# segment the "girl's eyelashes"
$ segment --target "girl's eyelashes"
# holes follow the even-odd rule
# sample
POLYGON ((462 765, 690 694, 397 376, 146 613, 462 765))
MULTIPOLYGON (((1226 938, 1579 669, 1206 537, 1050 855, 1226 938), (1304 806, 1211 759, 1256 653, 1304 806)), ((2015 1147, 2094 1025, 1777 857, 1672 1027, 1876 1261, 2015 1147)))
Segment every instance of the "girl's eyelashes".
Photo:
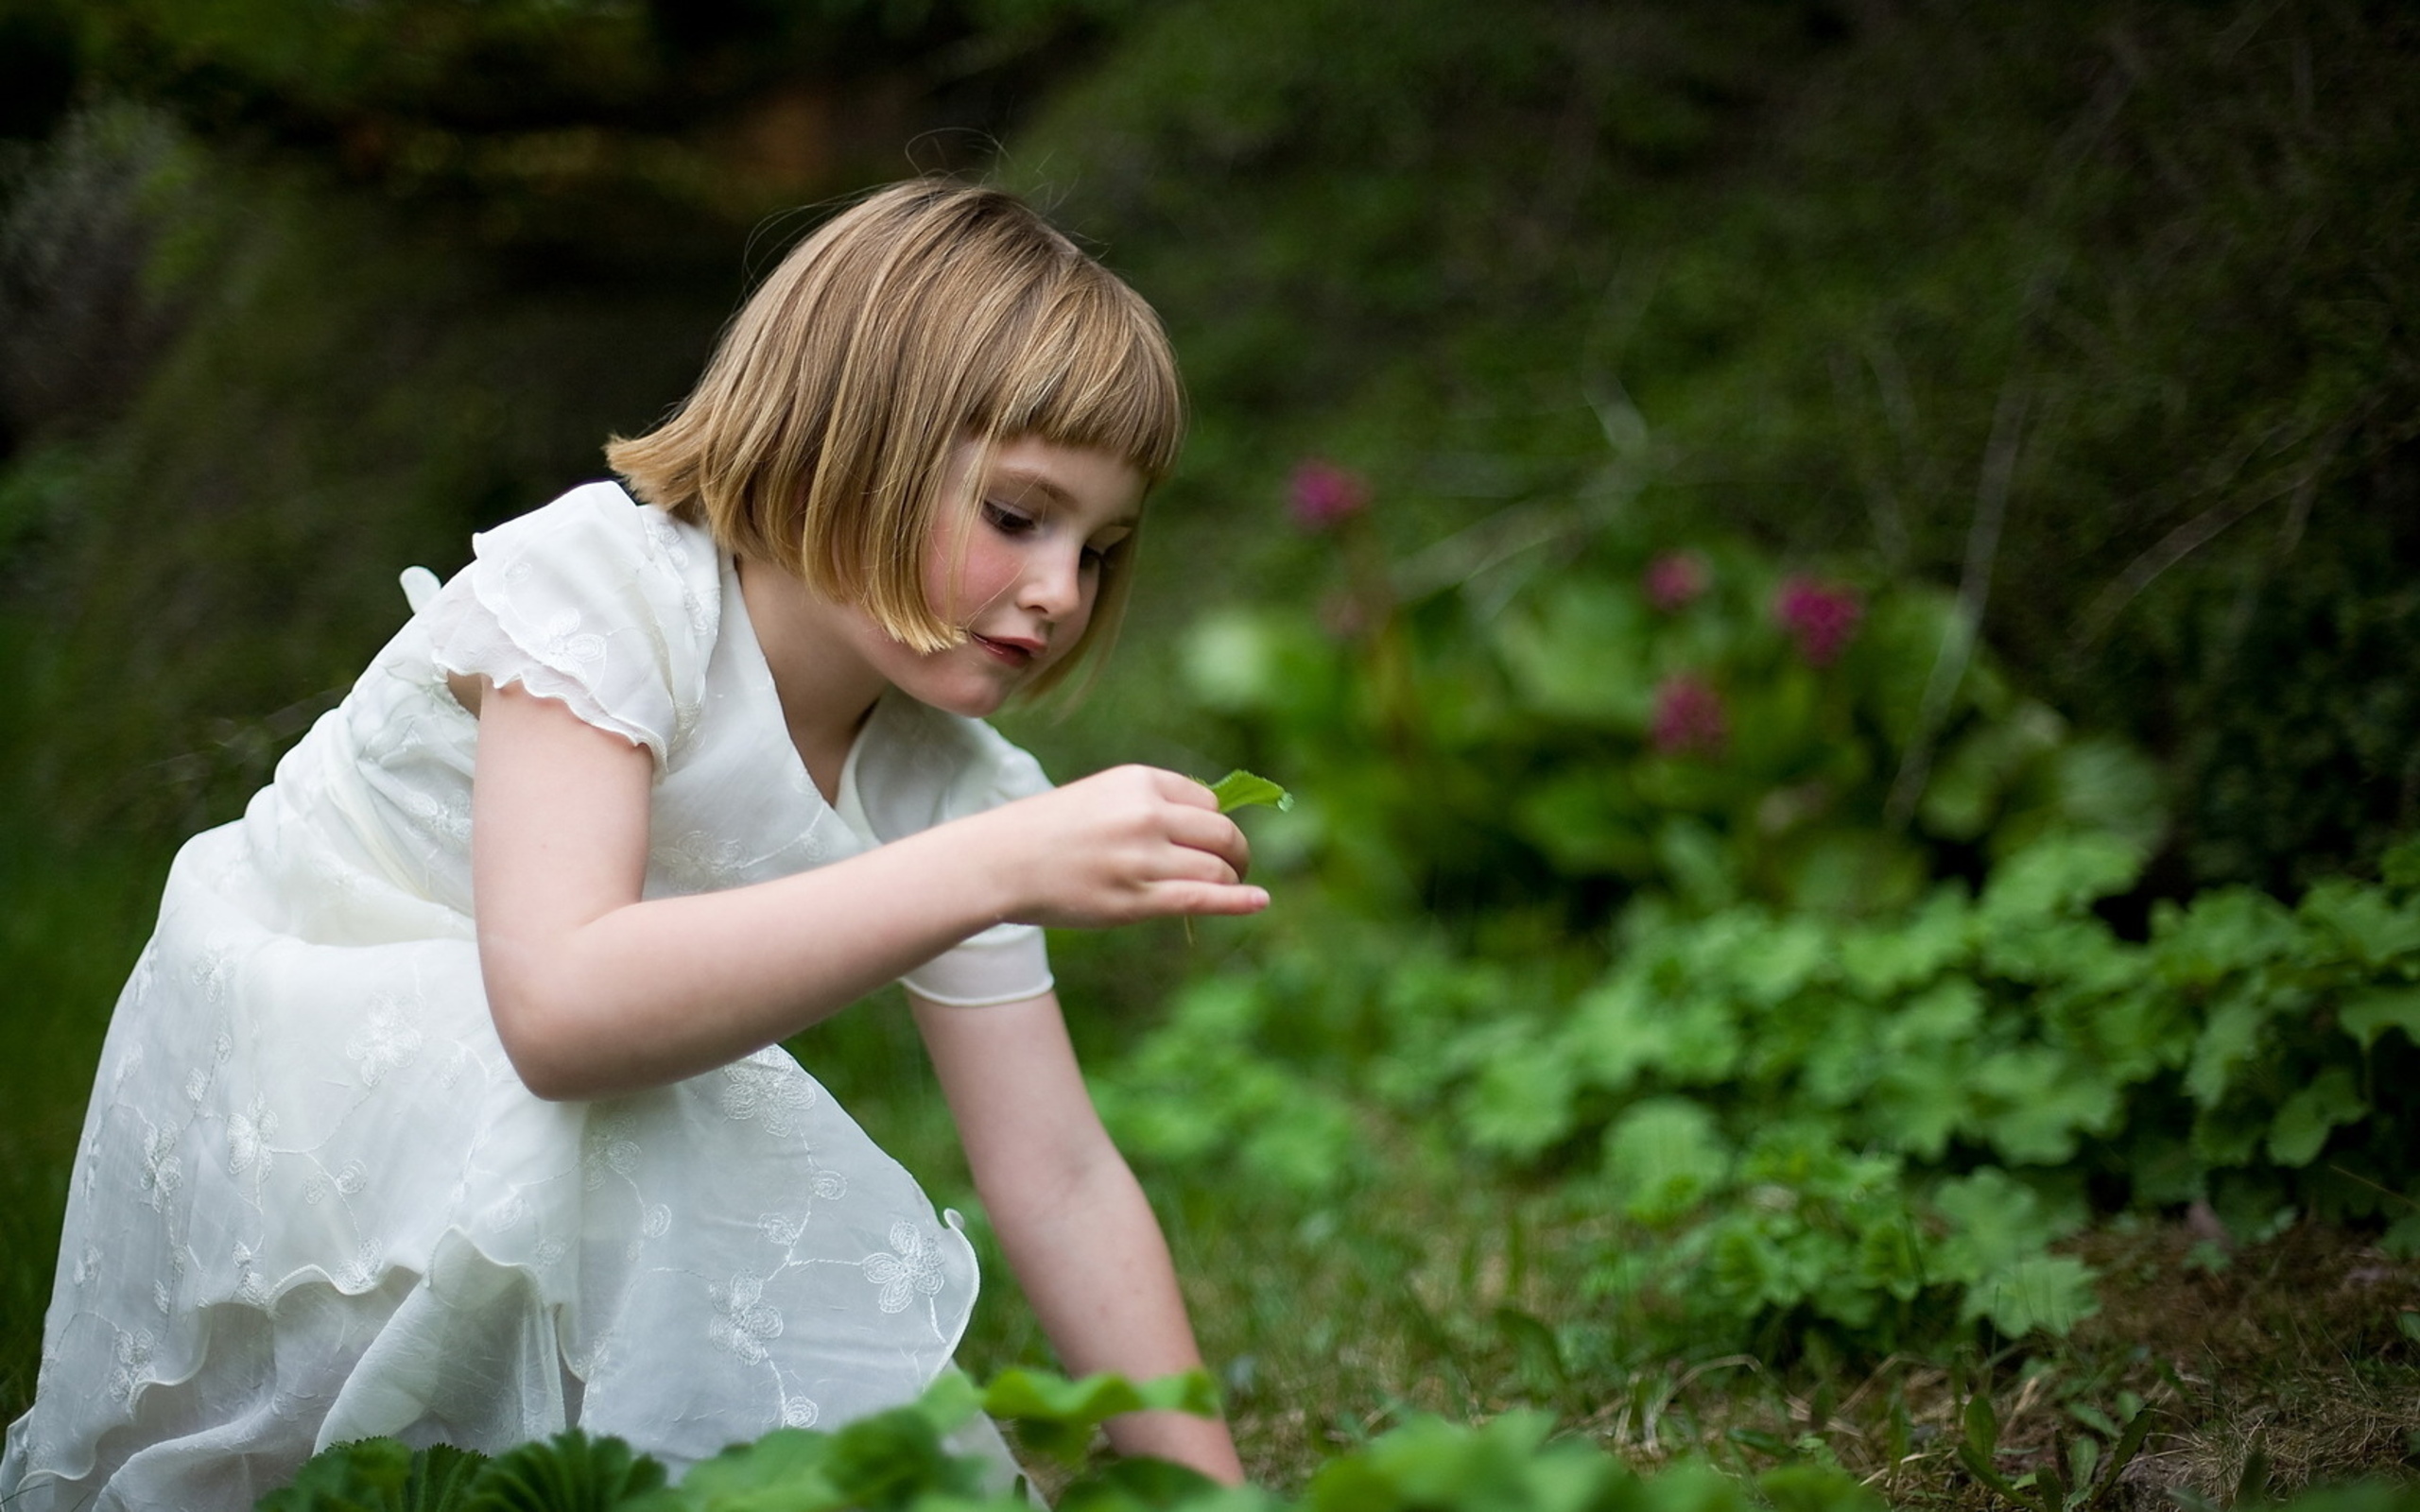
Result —
POLYGON ((1029 533, 1039 524, 1038 518, 1015 507, 995 501, 986 500, 982 507, 983 517, 991 526, 1004 535, 1018 536, 1029 533))

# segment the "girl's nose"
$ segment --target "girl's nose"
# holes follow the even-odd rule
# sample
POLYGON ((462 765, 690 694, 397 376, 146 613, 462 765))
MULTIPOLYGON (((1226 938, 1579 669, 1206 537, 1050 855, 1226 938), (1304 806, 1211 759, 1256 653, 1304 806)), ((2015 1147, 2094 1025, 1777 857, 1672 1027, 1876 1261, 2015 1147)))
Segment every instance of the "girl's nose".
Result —
POLYGON ((1080 550, 1050 550, 1035 553, 1025 580, 1024 604, 1029 609, 1053 622, 1064 619, 1081 606, 1083 597, 1080 550))

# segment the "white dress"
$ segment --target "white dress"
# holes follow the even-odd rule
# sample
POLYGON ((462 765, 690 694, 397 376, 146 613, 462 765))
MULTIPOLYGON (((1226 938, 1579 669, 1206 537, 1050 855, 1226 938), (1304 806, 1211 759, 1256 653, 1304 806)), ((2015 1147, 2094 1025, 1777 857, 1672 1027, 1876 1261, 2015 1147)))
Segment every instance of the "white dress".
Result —
MULTIPOLYGON (((705 533, 596 483, 475 539, 476 558, 382 650, 345 699, 300 741, 239 821, 194 837, 174 861, 157 926, 116 1005, 78 1153, 33 1408, 8 1431, 0 1499, 12 1512, 75 1508, 247 1509, 319 1447, 374 1435, 493 1451, 575 1424, 684 1465, 781 1425, 832 1424, 912 1399, 949 1362, 977 1292, 972 1248, 910 1179, 778 1046, 667 1088, 610 1101, 546 1103, 526 1091, 501 1051, 483 994, 471 914, 468 805, 477 727, 445 689, 448 670, 518 682, 653 753, 648 897, 728 887, 790 874, 1047 786, 1034 762, 984 726, 887 695, 868 720, 828 805, 797 759, 729 561, 705 533)), ((937 958, 908 979, 925 997, 973 1006, 1030 997, 1051 985, 1038 930, 1003 925, 937 958)))

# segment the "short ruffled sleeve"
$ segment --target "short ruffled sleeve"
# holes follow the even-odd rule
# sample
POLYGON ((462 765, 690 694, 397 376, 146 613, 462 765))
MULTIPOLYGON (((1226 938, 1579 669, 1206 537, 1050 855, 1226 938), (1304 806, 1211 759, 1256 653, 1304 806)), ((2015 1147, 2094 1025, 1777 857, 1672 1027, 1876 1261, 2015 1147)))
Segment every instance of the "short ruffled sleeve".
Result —
POLYGON ((649 749, 659 774, 696 725, 718 620, 717 559, 706 533, 633 501, 616 484, 583 485, 532 513, 474 537, 475 560, 441 590, 426 610, 434 661, 445 673, 480 676, 562 702, 583 721, 649 749))
MULTIPOLYGON (((1036 759, 977 720, 954 716, 896 696, 885 698, 868 730, 843 798, 858 811, 846 816, 885 842, 1052 788, 1036 759)), ((903 984, 923 998, 950 1006, 987 1006, 1029 999, 1049 990, 1053 985, 1043 930, 1030 924, 1004 923, 983 931, 902 977, 903 984)))

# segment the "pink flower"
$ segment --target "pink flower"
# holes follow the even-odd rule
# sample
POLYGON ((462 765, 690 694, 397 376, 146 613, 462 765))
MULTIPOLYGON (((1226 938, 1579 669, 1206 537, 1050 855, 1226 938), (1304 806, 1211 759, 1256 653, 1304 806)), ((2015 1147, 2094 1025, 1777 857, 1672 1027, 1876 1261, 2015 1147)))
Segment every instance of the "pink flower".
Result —
POLYGON ((1660 555, 1650 563, 1644 576, 1644 589, 1653 608, 1667 614, 1676 612, 1703 594, 1710 585, 1710 574, 1703 558, 1693 552, 1679 551, 1660 555))
POLYGON ((1774 617, 1796 643, 1806 662, 1819 667, 1832 663, 1853 638, 1865 610, 1857 591, 1845 585, 1822 583, 1802 574, 1784 578, 1775 594, 1772 610, 1774 617))
POLYGON ((1718 754, 1727 743, 1727 719, 1722 700, 1714 688, 1696 675, 1684 673, 1668 678, 1655 689, 1650 738, 1657 750, 1665 754, 1718 754))
POLYGON ((1311 532, 1324 531, 1366 508, 1370 498, 1370 486, 1360 474, 1321 458, 1307 458, 1297 465, 1289 480, 1290 513, 1297 526, 1311 532))

